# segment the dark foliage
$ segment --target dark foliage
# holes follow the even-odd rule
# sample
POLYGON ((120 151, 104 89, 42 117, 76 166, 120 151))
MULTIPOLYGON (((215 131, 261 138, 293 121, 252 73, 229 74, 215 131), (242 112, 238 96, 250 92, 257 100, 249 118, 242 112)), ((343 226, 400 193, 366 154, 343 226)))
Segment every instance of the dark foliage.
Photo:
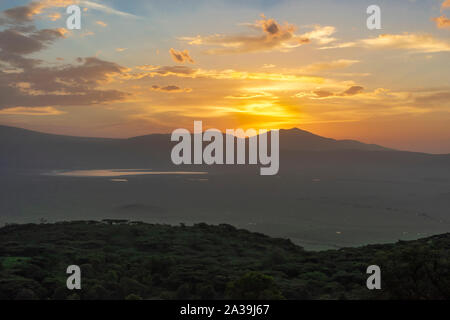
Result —
POLYGON ((83 221, 46 224, 9 225, 0 229, 0 299, 125 299, 129 300, 150 299, 424 299, 450 299, 450 233, 414 241, 316 252, 306 251, 287 240, 270 238, 264 235, 237 229, 229 225, 210 226, 205 224, 172 226, 110 220, 103 222, 83 221), (366 268, 373 264, 380 265, 382 272, 382 290, 367 290, 366 285, 366 268), (82 273, 82 289, 70 291, 66 287, 66 268, 70 265, 79 265, 82 273))

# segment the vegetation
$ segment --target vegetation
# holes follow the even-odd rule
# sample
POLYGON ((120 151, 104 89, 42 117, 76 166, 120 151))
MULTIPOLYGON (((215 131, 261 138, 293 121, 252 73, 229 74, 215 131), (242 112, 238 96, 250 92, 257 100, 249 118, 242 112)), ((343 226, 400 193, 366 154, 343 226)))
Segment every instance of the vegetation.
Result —
POLYGON ((225 225, 212 226, 204 224, 172 226, 109 220, 104 222, 87 221, 17 225, 9 225, 0 229, 0 299, 125 299, 129 300, 152 299, 401 299, 450 299, 450 234, 435 236, 421 240, 317 252, 306 251, 287 240, 274 238, 225 225), (367 267, 373 264, 380 265, 382 272, 382 290, 370 290, 366 289, 367 267), (66 288, 67 267, 74 264, 80 266, 82 274, 82 289, 70 291, 66 288))

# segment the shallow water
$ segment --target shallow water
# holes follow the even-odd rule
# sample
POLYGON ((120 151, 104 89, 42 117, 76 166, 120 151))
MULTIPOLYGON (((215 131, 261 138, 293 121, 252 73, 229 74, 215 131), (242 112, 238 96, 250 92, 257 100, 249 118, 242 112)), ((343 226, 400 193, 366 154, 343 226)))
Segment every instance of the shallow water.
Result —
POLYGON ((98 170, 82 170, 60 171, 53 171, 49 173, 46 173, 46 175, 60 176, 79 177, 118 177, 123 176, 146 175, 202 175, 207 174, 207 172, 185 171, 153 171, 146 169, 102 169, 98 170))

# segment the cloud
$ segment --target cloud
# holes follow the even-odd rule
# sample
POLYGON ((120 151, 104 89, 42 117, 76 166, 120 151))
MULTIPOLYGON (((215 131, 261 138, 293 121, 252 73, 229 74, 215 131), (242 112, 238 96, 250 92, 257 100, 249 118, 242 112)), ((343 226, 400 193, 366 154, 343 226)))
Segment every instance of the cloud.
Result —
POLYGON ((363 44, 369 47, 378 48, 383 48, 404 49, 423 52, 437 52, 450 51, 450 41, 435 39, 432 35, 426 34, 421 34, 406 33, 402 34, 384 34, 374 38, 361 40, 363 44))
POLYGON ((325 26, 315 25, 313 31, 303 34, 302 37, 312 40, 316 40, 321 44, 327 44, 336 40, 335 38, 329 37, 336 32, 336 28, 332 26, 325 26))
POLYGON ((450 41, 438 39, 429 34, 404 33, 402 34, 383 34, 373 38, 363 39, 352 42, 338 44, 334 46, 323 47, 320 49, 331 49, 353 47, 361 47, 377 49, 399 49, 425 53, 442 52, 446 52, 450 51, 450 41))
POLYGON ((21 23, 25 22, 30 21, 32 20, 33 16, 40 13, 43 7, 40 2, 32 2, 27 5, 15 7, 7 10, 3 11, 4 16, 9 20, 14 22, 21 23))
POLYGON ((318 48, 322 50, 331 49, 335 49, 346 48, 359 46, 357 42, 347 42, 345 43, 340 43, 329 46, 322 47, 318 48))
POLYGON ((365 89, 361 86, 351 86, 350 88, 340 94, 340 95, 345 96, 350 96, 355 95, 360 93, 365 89))
POLYGON ((78 3, 78 1, 68 0, 43 0, 39 1, 32 1, 26 5, 14 7, 3 11, 4 16, 7 18, 10 23, 22 23, 31 21, 35 15, 41 14, 45 10, 49 8, 62 7, 66 7, 72 4, 78 3))
POLYGON ((261 19, 251 24, 244 24, 257 32, 257 34, 252 34, 228 35, 220 34, 207 36, 185 37, 178 38, 192 45, 203 45, 217 47, 212 49, 207 50, 207 53, 212 54, 250 53, 251 52, 263 52, 276 50, 281 51, 287 51, 310 42, 313 39, 321 39, 324 41, 325 37, 333 32, 330 28, 320 33, 321 27, 316 25, 316 32, 313 31, 309 34, 312 38, 302 35, 295 35, 296 26, 288 23, 280 24, 275 20, 262 15, 261 19))
POLYGON ((450 0, 445 0, 442 4, 441 9, 450 8, 450 0))
POLYGON ((437 27, 441 29, 446 28, 450 28, 450 19, 448 18, 444 15, 441 16, 436 18, 431 19, 434 21, 435 21, 437 27))
MULTIPOLYGON (((53 8, 64 8, 75 4, 83 6, 106 13, 126 17, 136 18, 135 15, 117 10, 111 7, 91 1, 77 0, 41 0, 39 1, 32 1, 26 5, 14 7, 3 11, 3 14, 6 19, 2 23, 24 23, 32 21, 35 16, 44 12, 45 10, 53 8)), ((57 17, 54 13, 49 17, 57 17)))
POLYGON ((118 10, 103 4, 95 3, 97 2, 87 1, 79 1, 80 4, 94 10, 102 11, 102 12, 114 15, 131 18, 138 18, 136 15, 121 11, 118 10))
POLYGON ((60 19, 61 18, 61 14, 59 13, 51 13, 46 16, 52 21, 56 21, 60 19))
POLYGON ((122 100, 127 97, 126 93, 115 90, 98 90, 99 78, 106 77, 107 70, 100 67, 101 63, 96 66, 91 65, 85 61, 81 66, 68 66, 61 68, 37 68, 29 69, 26 74, 21 73, 15 74, 1 74, 0 81, 0 108, 9 108, 18 106, 29 107, 58 106, 83 105, 90 105, 122 100))
POLYGON ((188 50, 180 51, 178 51, 173 48, 172 47, 169 51, 171 55, 172 58, 175 62, 182 63, 188 62, 193 64, 194 62, 195 61, 191 58, 188 50))
POLYGON ((108 24, 104 22, 99 20, 100 21, 96 21, 96 24, 101 26, 102 27, 107 27, 108 25, 108 24))
POLYGON ((336 95, 335 94, 329 91, 322 90, 318 90, 313 92, 316 97, 319 98, 326 98, 332 96, 336 95))
POLYGON ((177 86, 173 85, 169 85, 167 86, 161 87, 157 85, 152 85, 151 89, 152 91, 171 92, 177 93, 184 92, 190 92, 193 90, 190 88, 181 88, 177 86))
POLYGON ((428 105, 439 103, 441 103, 439 104, 446 103, 447 105, 450 100, 450 91, 442 91, 444 92, 440 92, 429 94, 422 96, 416 98, 415 101, 418 103, 420 103, 428 105))
POLYGON ((122 73, 126 69, 116 64, 92 57, 83 59, 79 58, 76 64, 69 64, 57 66, 44 66, 43 61, 26 57, 27 55, 38 52, 64 36, 64 32, 58 29, 50 29, 36 30, 32 28, 26 33, 11 28, 0 32, 0 81, 0 109, 20 106, 25 107, 42 107, 62 105, 83 105, 96 104, 124 99, 128 94, 115 90, 98 90, 97 87, 103 82, 109 81, 113 75, 122 73), (9 68, 15 68, 16 72, 5 72, 9 68))
POLYGON ((340 60, 335 60, 331 61, 314 63, 302 68, 300 68, 300 72, 307 73, 315 72, 320 71, 336 69, 345 68, 357 63, 359 63, 359 60, 339 59, 340 60))
POLYGON ((8 27, 0 31, 0 109, 7 110, 3 114, 14 112, 25 112, 30 113, 28 109, 22 109, 33 107, 41 108, 35 114, 52 107, 71 105, 91 105, 123 100, 130 94, 117 90, 103 90, 99 89, 101 85, 113 81, 115 76, 124 73, 127 69, 117 64, 93 57, 79 58, 73 64, 48 64, 41 60, 29 56, 42 51, 64 37, 68 31, 62 28, 58 29, 38 29, 31 23, 33 16, 40 13, 46 8, 63 6, 74 3, 73 1, 59 0, 45 0, 40 2, 32 1, 27 5, 6 10, 2 12, 7 21, 8 27))
POLYGON ((115 50, 118 52, 122 52, 127 50, 129 48, 116 48, 115 50))
POLYGON ((225 99, 246 100, 252 99, 267 98, 276 98, 271 93, 263 92, 254 92, 256 93, 246 94, 242 94, 226 96, 225 99))
POLYGON ((290 74, 282 73, 256 72, 251 72, 239 71, 231 69, 221 70, 209 70, 198 68, 194 68, 186 66, 162 66, 145 65, 136 67, 138 72, 131 71, 119 76, 121 79, 140 79, 148 77, 157 77, 174 76, 182 78, 198 78, 224 80, 256 80, 279 81, 286 81, 321 84, 325 81, 322 77, 298 75, 297 73, 290 74))
POLYGON ((94 36, 95 34, 95 33, 91 31, 87 31, 85 32, 84 32, 81 34, 80 35, 81 39, 82 38, 90 36, 94 36))
POLYGON ((362 93, 364 89, 364 87, 360 86, 352 86, 347 89, 347 90, 337 93, 327 90, 317 90, 310 92, 302 92, 295 95, 296 97, 300 98, 307 97, 313 99, 325 99, 333 97, 338 97, 353 96, 362 93))
POLYGON ((17 28, 11 28, 0 31, 0 58, 2 58, 8 62, 12 62, 15 55, 25 55, 40 51, 47 47, 47 45, 51 44, 56 40, 60 38, 64 38, 64 36, 67 31, 64 29, 48 29, 36 30, 33 26, 26 29, 17 28), (6 59, 10 56, 11 60, 6 59))
POLYGON ((0 114, 3 115, 16 115, 37 116, 48 116, 64 114, 65 112, 56 109, 52 107, 11 107, 13 108, 0 109, 0 114))
POLYGON ((185 66, 159 66, 146 65, 142 66, 138 66, 137 69, 144 72, 132 73, 127 74, 128 77, 135 78, 151 77, 158 76, 175 76, 186 77, 184 76, 194 77, 197 72, 197 69, 185 66))

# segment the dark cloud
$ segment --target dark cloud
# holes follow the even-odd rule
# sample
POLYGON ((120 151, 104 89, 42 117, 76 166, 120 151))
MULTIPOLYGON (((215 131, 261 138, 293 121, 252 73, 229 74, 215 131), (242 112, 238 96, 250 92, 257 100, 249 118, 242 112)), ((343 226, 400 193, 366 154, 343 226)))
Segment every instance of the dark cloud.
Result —
POLYGON ((13 73, 0 72, 0 108, 4 108, 16 106, 45 106, 68 105, 82 105, 97 104, 124 99, 128 94, 115 90, 100 90, 96 88, 104 81, 107 81, 110 76, 123 72, 125 70, 117 64, 92 57, 79 60, 79 64, 66 65, 55 67, 48 67, 34 66, 25 68, 23 72, 13 73))
POLYGON ((351 87, 340 94, 341 95, 348 96, 355 95, 360 93, 365 89, 361 86, 353 86, 351 87))
POLYGON ((159 75, 169 75, 173 74, 184 75, 191 75, 195 73, 196 69, 184 66, 162 66, 154 70, 151 72, 159 75))
POLYGON ((1 13, 3 17, 0 20, 0 25, 2 21, 7 24, 11 24, 15 25, 22 24, 26 24, 32 22, 34 16, 42 13, 46 10, 50 8, 58 7, 59 8, 64 7, 64 8, 76 3, 79 1, 69 0, 38 0, 36 1, 32 1, 25 5, 15 7, 5 10, 1 13))
POLYGON ((40 13, 43 8, 54 5, 61 6, 68 0, 48 0, 39 2, 34 1, 25 6, 21 6, 6 10, 0 13, 0 23, 8 24, 5 30, 0 31, 0 109, 16 107, 41 107, 100 104, 124 99, 129 94, 116 90, 100 90, 101 84, 111 80, 114 76, 125 72, 125 68, 115 63, 102 60, 95 57, 79 58, 73 64, 49 65, 44 61, 30 57, 31 54, 38 53, 50 46, 56 41, 65 37, 66 29, 38 29, 32 24, 33 16, 40 13))
POLYGON ((177 86, 173 85, 169 85, 167 86, 161 87, 157 85, 152 85, 151 90, 155 91, 170 92, 177 92, 175 93, 182 92, 190 92, 193 90, 189 88, 181 88, 177 86))
POLYGON ((25 107, 63 106, 84 105, 100 104, 102 103, 120 100, 126 97, 125 93, 115 90, 87 90, 78 94, 56 94, 51 93, 33 94, 28 94, 21 91, 20 89, 12 87, 0 85, 0 109, 10 108, 18 106, 25 107))
POLYGON ((263 21, 262 26, 263 30, 268 33, 274 35, 278 33, 279 33, 280 29, 278 24, 275 20, 271 19, 268 19, 263 21))
POLYGON ((415 99, 416 102, 422 104, 426 104, 428 105, 438 103, 448 103, 450 100, 450 91, 445 91, 447 92, 439 92, 419 97, 415 99))
POLYGON ((6 63, 14 67, 18 68, 29 69, 43 62, 41 61, 43 60, 36 59, 26 58, 20 55, 14 54, 4 51, 0 51, 0 62, 6 63))
POLYGON ((40 4, 34 1, 29 4, 24 6, 20 6, 9 9, 8 9, 3 12, 6 17, 14 22, 19 23, 27 22, 31 21, 33 16, 38 8, 39 10, 40 4))
POLYGON ((331 96, 334 96, 335 94, 329 91, 321 90, 316 90, 318 91, 314 91, 314 95, 319 98, 323 98, 331 96))
POLYGON ((45 29, 29 33, 23 33, 20 29, 10 28, 0 32, 0 49, 4 52, 11 54, 21 55, 25 55, 40 51, 57 39, 64 37, 64 31, 61 29, 45 29))
POLYGON ((296 96, 300 97, 310 97, 314 99, 322 99, 332 97, 352 96, 363 92, 364 88, 365 87, 359 86, 351 86, 351 87, 344 91, 339 93, 335 93, 327 90, 318 90, 314 91, 311 93, 301 93, 296 96))
POLYGON ((186 63, 184 62, 194 63, 194 60, 191 58, 188 50, 180 51, 178 51, 173 48, 172 47, 169 51, 174 61, 180 63, 186 63))

